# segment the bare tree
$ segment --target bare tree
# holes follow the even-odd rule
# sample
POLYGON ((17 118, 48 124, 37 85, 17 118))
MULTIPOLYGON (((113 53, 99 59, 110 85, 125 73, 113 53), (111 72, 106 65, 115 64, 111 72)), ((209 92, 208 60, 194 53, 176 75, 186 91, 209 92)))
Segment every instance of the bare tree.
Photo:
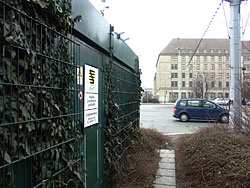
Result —
POLYGON ((210 77, 208 77, 206 73, 199 73, 201 74, 196 74, 198 75, 194 78, 193 79, 193 85, 192 89, 193 87, 194 97, 197 98, 206 98, 208 97, 208 93, 209 91, 213 86, 212 82, 214 82, 214 78, 210 77), (203 96, 204 95, 206 96, 203 96))

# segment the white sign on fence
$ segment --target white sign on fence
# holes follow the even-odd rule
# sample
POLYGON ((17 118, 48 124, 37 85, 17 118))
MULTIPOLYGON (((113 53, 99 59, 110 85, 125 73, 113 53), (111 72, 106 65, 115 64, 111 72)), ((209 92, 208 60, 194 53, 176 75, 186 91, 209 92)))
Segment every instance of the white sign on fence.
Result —
POLYGON ((84 89, 85 87, 84 96, 84 127, 87 127, 98 123, 98 83, 99 74, 98 69, 88 65, 85 65, 85 82, 84 89))

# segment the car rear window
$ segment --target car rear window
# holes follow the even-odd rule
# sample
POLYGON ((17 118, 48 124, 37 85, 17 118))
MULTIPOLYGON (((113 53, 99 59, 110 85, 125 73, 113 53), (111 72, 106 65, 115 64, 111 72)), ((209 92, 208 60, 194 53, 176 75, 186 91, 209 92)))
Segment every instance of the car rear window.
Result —
POLYGON ((188 101, 187 103, 189 107, 200 107, 200 101, 191 100, 193 101, 188 101))
POLYGON ((179 106, 184 107, 186 106, 186 101, 181 101, 179 105, 179 106))

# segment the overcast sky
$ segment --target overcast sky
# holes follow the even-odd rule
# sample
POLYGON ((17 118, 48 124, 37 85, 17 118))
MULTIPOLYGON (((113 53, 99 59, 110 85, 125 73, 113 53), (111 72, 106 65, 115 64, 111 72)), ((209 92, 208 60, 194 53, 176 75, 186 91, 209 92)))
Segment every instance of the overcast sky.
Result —
MULTIPOLYGON (((159 53, 164 49, 173 38, 201 38, 220 4, 221 0, 156 0, 152 1, 148 0, 108 0, 104 3, 99 0, 89 0, 98 10, 102 10, 106 6, 110 7, 104 11, 104 18, 115 27, 115 32, 126 32, 120 36, 124 39, 129 38, 126 42, 135 52, 139 57, 140 63, 140 67, 142 71, 142 87, 153 87, 153 80, 155 72, 155 67, 159 53)), ((205 38, 228 38, 228 33, 226 25, 230 25, 230 3, 224 1, 224 10, 222 5, 221 5, 210 26, 205 38)), ((243 38, 245 40, 250 40, 250 19, 247 23, 247 20, 250 9, 250 2, 244 1, 241 5, 241 13, 242 27, 246 28, 243 38)))

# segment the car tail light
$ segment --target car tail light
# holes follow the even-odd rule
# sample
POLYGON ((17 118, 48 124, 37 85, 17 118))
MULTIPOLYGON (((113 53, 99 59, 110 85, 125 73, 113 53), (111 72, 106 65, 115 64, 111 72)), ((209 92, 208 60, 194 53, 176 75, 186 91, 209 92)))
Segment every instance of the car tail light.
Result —
POLYGON ((177 112, 177 108, 175 106, 174 111, 175 112, 177 112))

